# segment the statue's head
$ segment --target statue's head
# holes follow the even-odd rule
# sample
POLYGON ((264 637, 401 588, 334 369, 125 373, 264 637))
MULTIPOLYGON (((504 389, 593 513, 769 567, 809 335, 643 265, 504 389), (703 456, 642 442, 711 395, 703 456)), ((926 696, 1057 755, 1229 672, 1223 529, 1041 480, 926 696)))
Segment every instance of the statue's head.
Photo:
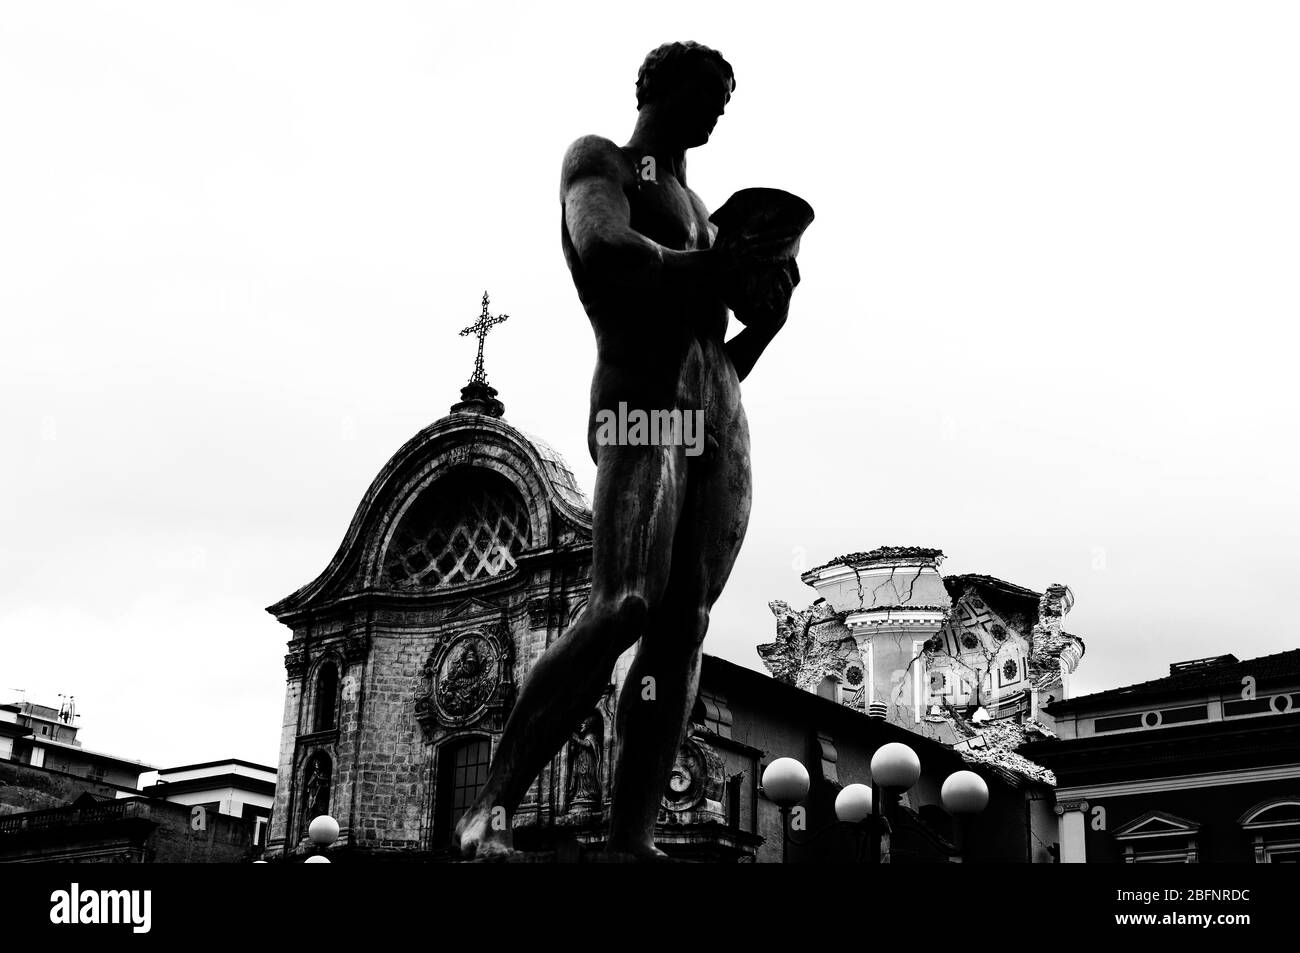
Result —
POLYGON ((686 148, 706 143, 736 86, 732 67, 717 51, 697 43, 687 41, 664 44, 649 53, 641 66, 636 83, 638 110, 653 108, 659 111, 669 130, 677 134, 686 148))

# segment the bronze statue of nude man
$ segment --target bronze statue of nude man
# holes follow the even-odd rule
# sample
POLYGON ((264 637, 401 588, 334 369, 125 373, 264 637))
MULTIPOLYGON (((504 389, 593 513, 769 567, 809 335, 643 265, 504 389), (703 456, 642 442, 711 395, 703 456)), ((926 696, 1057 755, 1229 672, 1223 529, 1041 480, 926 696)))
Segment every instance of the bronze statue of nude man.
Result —
POLYGON ((706 144, 736 85, 731 67, 717 52, 696 43, 672 43, 650 52, 637 79, 638 121, 626 147, 593 135, 576 140, 564 157, 561 180, 563 252, 597 339, 598 357, 592 385, 588 442, 597 470, 593 509, 593 559, 590 599, 579 621, 547 649, 527 677, 503 734, 483 790, 455 830, 464 855, 487 857, 511 852, 510 816, 542 769, 601 698, 619 655, 640 640, 616 708, 618 755, 614 771, 607 850, 649 859, 663 856, 652 841, 661 799, 696 696, 708 615, 728 578, 746 531, 751 502, 750 444, 739 386, 783 323, 798 274, 791 259, 772 259, 773 236, 749 231, 716 248, 706 205, 686 185, 685 150, 706 144), (634 411, 703 411, 704 449, 689 455, 682 444, 603 440, 596 418, 622 406, 634 411), (756 275, 765 292, 734 308, 746 328, 724 342, 729 313, 722 289, 741 272, 752 289, 756 275))

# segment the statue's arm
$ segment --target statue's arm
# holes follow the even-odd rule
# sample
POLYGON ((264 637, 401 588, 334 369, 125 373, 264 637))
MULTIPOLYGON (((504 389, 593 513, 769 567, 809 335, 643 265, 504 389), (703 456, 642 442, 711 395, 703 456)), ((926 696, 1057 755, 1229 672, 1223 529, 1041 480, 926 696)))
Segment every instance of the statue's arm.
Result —
POLYGON ((741 382, 747 377, 768 345, 782 328, 786 322, 791 295, 799 280, 797 267, 792 261, 775 266, 767 275, 768 291, 761 304, 755 305, 755 310, 742 316, 751 323, 726 343, 724 347, 741 382))
POLYGON ((569 238, 586 272, 599 279, 637 287, 655 287, 667 283, 698 284, 713 279, 713 258, 707 250, 685 251, 667 248, 631 228, 631 208, 625 190, 635 185, 634 172, 615 143, 594 135, 577 140, 565 154, 562 172, 561 195, 569 238))
POLYGON ((745 380, 768 345, 784 323, 784 318, 778 325, 760 327, 747 327, 725 343, 725 350, 736 371, 739 380, 745 380))

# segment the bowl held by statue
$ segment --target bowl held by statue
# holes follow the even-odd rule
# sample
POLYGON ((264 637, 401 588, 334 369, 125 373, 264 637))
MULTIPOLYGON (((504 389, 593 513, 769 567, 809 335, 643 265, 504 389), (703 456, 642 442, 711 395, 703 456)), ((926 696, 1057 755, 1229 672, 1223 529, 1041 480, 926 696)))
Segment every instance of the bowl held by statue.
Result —
POLYGON ((741 322, 751 327, 779 323, 784 320, 791 292, 800 279, 795 260, 803 233, 815 217, 811 206, 801 198, 779 189, 749 188, 736 193, 711 215, 710 220, 718 229, 712 246, 724 252, 755 245, 764 246, 761 254, 743 256, 744 264, 723 279, 723 300, 741 322))

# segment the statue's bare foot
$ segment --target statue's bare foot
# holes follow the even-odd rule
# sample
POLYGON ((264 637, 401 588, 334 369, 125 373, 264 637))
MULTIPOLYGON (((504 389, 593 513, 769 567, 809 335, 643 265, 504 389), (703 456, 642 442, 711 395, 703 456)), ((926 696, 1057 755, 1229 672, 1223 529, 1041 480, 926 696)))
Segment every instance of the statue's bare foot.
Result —
POLYGON ((456 825, 453 842, 457 844, 463 857, 481 860, 504 860, 516 853, 512 845, 512 832, 508 821, 501 825, 493 825, 495 808, 488 806, 476 806, 468 811, 456 825))
POLYGON ((655 846, 652 840, 628 843, 620 840, 611 840, 607 845, 606 849, 607 853, 629 855, 639 862, 655 862, 670 859, 667 854, 655 846))

